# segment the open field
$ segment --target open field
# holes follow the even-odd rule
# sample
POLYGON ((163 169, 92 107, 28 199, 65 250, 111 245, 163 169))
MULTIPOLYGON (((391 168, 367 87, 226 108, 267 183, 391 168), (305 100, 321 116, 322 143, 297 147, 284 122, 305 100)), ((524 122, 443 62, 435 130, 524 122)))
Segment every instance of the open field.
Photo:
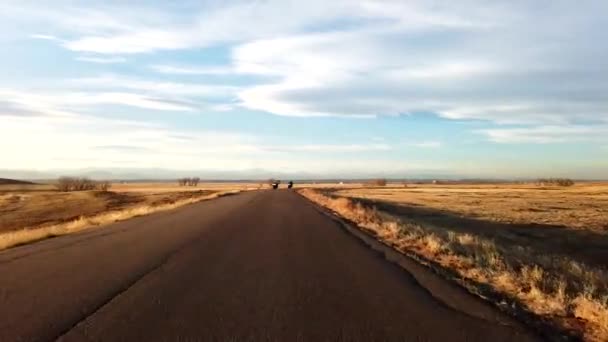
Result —
POLYGON ((406 188, 402 187, 385 187, 353 189, 341 191, 340 195, 388 202, 402 206, 434 209, 459 216, 510 224, 532 224, 547 225, 598 231, 608 231, 608 183, 584 183, 571 187, 542 187, 531 185, 410 185, 406 188))
POLYGON ((405 187, 372 187, 368 188, 303 190, 303 194, 310 199, 335 211, 399 250, 420 256, 456 273, 467 284, 479 289, 479 285, 490 285, 493 290, 505 296, 507 300, 563 327, 581 332, 587 340, 600 341, 608 340, 608 197, 608 184, 590 183, 567 188, 525 185, 416 185, 405 187))
POLYGON ((113 184, 111 191, 85 191, 63 192, 56 191, 52 185, 0 185, 0 249, 42 238, 59 235, 101 224, 108 223, 161 210, 171 209, 183 205, 237 191, 251 189, 251 184, 221 183, 200 184, 196 187, 182 187, 168 183, 133 183, 129 184, 113 184))

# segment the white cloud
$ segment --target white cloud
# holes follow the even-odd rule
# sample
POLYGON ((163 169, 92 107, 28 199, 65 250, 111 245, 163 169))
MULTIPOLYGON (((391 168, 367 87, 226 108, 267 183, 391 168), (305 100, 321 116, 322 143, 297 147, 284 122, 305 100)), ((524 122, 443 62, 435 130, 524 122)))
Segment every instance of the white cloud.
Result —
POLYGON ((423 141, 419 142, 411 143, 411 145, 416 147, 423 148, 439 148, 443 145, 442 144, 440 141, 423 141))
POLYGON ((194 109, 189 105, 171 101, 167 99, 157 98, 139 94, 120 92, 81 92, 59 91, 38 91, 34 93, 23 90, 0 89, 0 101, 7 103, 16 108, 45 116, 72 118, 80 116, 80 112, 85 111, 92 106, 107 104, 121 105, 139 108, 163 111, 191 111, 194 109))
POLYGON ((62 104, 67 104, 77 106, 89 105, 112 104, 124 105, 129 106, 146 109, 150 109, 162 111, 191 111, 192 108, 183 104, 173 103, 167 100, 154 98, 131 93, 108 92, 106 93, 72 93, 63 95, 61 101, 62 104))
POLYGON ((75 51, 105 54, 126 54, 203 47, 223 42, 238 42, 314 30, 316 25, 331 27, 333 21, 360 27, 368 25, 368 21, 395 26, 410 32, 430 28, 445 29, 449 28, 460 29, 482 28, 497 23, 496 18, 490 18, 470 3, 464 6, 446 5, 429 5, 422 1, 403 2, 398 0, 370 1, 335 0, 331 2, 316 0, 306 2, 274 0, 259 2, 236 1, 228 4, 159 4, 155 7, 138 5, 93 5, 85 3, 59 1, 51 6, 44 6, 39 3, 26 1, 18 3, 10 0, 0 7, 7 19, 24 18, 50 30, 64 33, 69 37, 64 44, 66 48, 75 51))
POLYGON ((120 35, 109 38, 98 36, 86 37, 64 43, 64 45, 67 49, 80 52, 89 52, 103 54, 130 54, 148 52, 165 49, 169 50, 186 48, 192 45, 187 36, 183 36, 177 32, 169 32, 159 29, 149 29, 140 31, 133 33, 120 35))
POLYGON ((189 83, 183 83, 151 80, 108 74, 95 77, 71 79, 67 81, 67 84, 82 87, 87 87, 99 89, 125 89, 142 91, 163 96, 173 96, 177 95, 188 96, 200 96, 209 97, 230 96, 236 93, 240 88, 228 85, 189 83))
POLYGON ((252 3, 242 2, 220 7, 210 4, 205 8, 192 8, 193 14, 179 15, 170 18, 159 16, 163 24, 156 23, 152 25, 132 16, 124 23, 130 23, 128 27, 111 26, 112 32, 108 34, 95 34, 82 36, 65 43, 65 47, 73 51, 90 52, 104 54, 125 54, 144 53, 162 50, 173 50, 207 46, 223 42, 233 42, 274 35, 278 32, 292 32, 314 23, 335 17, 336 12, 345 7, 345 3, 338 1, 334 4, 299 6, 295 3, 280 1, 270 1, 252 3))
MULTIPOLYGON (((522 61, 510 49, 467 43, 460 49, 452 49, 453 40, 449 35, 434 37, 438 42, 428 52, 397 32, 389 34, 359 31, 327 34, 318 34, 258 41, 241 45, 234 52, 235 67, 238 71, 278 77, 278 81, 251 87, 241 92, 240 97, 246 107, 284 115, 390 115, 423 111, 436 113, 449 119, 478 119, 509 123, 540 123, 581 120, 608 120, 608 102, 603 95, 604 82, 593 70, 605 68, 602 60, 599 55, 585 61, 586 67, 568 65, 564 59, 561 66, 546 67, 546 59, 560 60, 555 51, 544 46, 536 46, 539 56, 522 61)), ((525 54, 532 47, 521 41, 518 47, 525 54)), ((568 58, 584 58, 570 48, 568 58)), ((589 44, 585 49, 598 50, 589 44)))
POLYGON ((604 142, 608 141, 608 125, 571 125, 569 126, 544 126, 517 128, 501 128, 480 130, 479 132, 485 135, 492 141, 499 143, 551 143, 583 141, 597 141, 604 142))
POLYGON ((160 73, 166 74, 185 75, 218 75, 233 74, 234 70, 230 67, 224 66, 186 66, 164 65, 151 65, 150 68, 160 73))
POLYGON ((98 57, 84 56, 80 56, 75 59, 78 61, 94 63, 103 64, 110 64, 123 63, 127 62, 127 59, 123 57, 98 57))
POLYGON ((263 150, 279 152, 302 152, 325 153, 350 153, 376 151, 387 151, 392 149, 390 145, 386 144, 305 144, 303 145, 280 146, 276 147, 272 146, 262 147, 263 150))
POLYGON ((12 109, 9 111, 17 110, 31 113, 36 116, 47 116, 67 118, 73 118, 79 115, 57 104, 55 96, 40 94, 36 92, 20 91, 9 89, 0 89, 0 99, 6 106, 12 109))
POLYGON ((30 34, 30 38, 35 39, 53 41, 57 41, 61 42, 62 40, 57 37, 52 35, 38 34, 32 34, 31 36, 30 34))

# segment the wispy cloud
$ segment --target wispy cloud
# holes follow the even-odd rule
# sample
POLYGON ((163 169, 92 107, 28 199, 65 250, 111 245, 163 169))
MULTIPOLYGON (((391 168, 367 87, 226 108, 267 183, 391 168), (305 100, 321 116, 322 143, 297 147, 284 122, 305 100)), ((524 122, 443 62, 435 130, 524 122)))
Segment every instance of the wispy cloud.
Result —
POLYGON ((100 146, 94 146, 91 148, 98 150, 123 151, 132 152, 152 151, 150 150, 152 149, 144 147, 140 146, 118 145, 102 145, 100 146))
POLYGON ((608 125, 570 125, 568 126, 544 126, 517 128, 500 128, 479 130, 478 132, 485 135, 492 141, 499 143, 548 143, 594 141, 608 142, 608 125))
POLYGON ((411 145, 416 147, 423 148, 440 148, 442 145, 443 144, 439 141, 419 141, 421 142, 417 142, 411 143, 411 145))
POLYGON ((194 109, 191 106, 168 99, 148 96, 140 94, 123 92, 87 92, 57 91, 37 92, 33 94, 30 92, 22 90, 4 90, 0 89, 0 98, 4 98, 5 103, 10 104, 13 108, 32 113, 38 113, 39 115, 59 117, 78 117, 84 111, 93 106, 108 104, 122 105, 139 108, 163 111, 190 111, 194 109))
POLYGON ((219 75, 232 74, 235 72, 231 67, 227 66, 185 66, 163 65, 151 65, 150 68, 160 73, 166 74, 185 75, 219 75))
POLYGON ((280 146, 272 146, 261 147, 263 150, 279 152, 304 152, 327 153, 351 153, 373 151, 387 151, 392 149, 390 145, 386 144, 306 144, 302 145, 280 146))
POLYGON ((98 57, 84 56, 80 56, 76 58, 77 61, 94 63, 103 64, 110 64, 123 63, 127 62, 127 59, 123 57, 98 57))
POLYGON ((62 42, 63 40, 57 37, 52 35, 40 34, 34 34, 30 35, 30 38, 35 39, 53 41, 62 42))
POLYGON ((234 86, 227 85, 190 83, 170 82, 115 75, 103 75, 97 77, 79 78, 68 80, 67 84, 76 85, 82 87, 88 87, 100 89, 125 89, 143 91, 156 94, 163 96, 173 95, 214 97, 223 96, 228 96, 236 93, 241 88, 234 86))

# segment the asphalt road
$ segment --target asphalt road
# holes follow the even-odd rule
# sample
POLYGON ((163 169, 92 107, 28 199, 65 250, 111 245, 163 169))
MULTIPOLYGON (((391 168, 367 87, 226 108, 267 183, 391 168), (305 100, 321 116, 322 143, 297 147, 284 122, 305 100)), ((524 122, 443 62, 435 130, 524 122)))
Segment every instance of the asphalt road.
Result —
POLYGON ((499 341, 538 340, 531 332, 462 291, 452 290, 449 303, 417 280, 429 275, 408 273, 370 248, 300 196, 288 190, 268 190, 241 194, 204 202, 168 212, 155 214, 72 235, 52 239, 0 252, 0 341, 157 341, 499 341))

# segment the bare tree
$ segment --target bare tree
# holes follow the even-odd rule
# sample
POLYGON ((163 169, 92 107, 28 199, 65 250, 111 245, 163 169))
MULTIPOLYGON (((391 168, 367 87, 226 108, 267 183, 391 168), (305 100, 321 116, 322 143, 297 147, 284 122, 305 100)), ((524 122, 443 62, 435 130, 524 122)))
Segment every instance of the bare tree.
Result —
POLYGON ((101 181, 97 183, 97 186, 98 190, 106 192, 107 191, 111 188, 111 182, 107 181, 101 181))
POLYGON ((198 177, 194 177, 190 179, 191 183, 191 185, 196 187, 196 185, 197 187, 200 181, 200 178, 198 177))
MULTIPOLYGON (((94 190, 98 187, 97 183, 86 177, 67 177, 63 176, 65 177, 60 177, 57 181, 56 186, 59 191, 67 192, 72 191, 81 191, 94 190)), ((109 181, 108 183, 108 189, 109 187, 109 181)))
POLYGON ((57 181, 55 185, 58 191, 66 192, 71 191, 71 189, 73 182, 73 178, 71 177, 67 177, 63 176, 65 177, 60 177, 57 181))
POLYGON ((90 179, 86 177, 81 177, 83 178, 77 178, 76 181, 76 191, 82 191, 93 190, 96 188, 96 184, 90 179))

